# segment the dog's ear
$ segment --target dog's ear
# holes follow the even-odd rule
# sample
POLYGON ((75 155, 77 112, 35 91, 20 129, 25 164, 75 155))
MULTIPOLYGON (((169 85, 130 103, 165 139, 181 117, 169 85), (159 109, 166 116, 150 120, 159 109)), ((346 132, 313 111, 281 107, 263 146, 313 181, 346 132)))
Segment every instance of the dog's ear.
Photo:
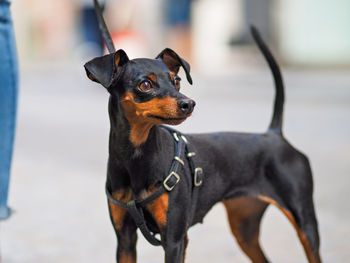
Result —
POLYGON ((192 79, 190 73, 190 65, 175 52, 169 48, 165 48, 156 58, 157 59, 161 59, 166 66, 173 72, 176 74, 178 73, 180 66, 182 66, 186 74, 186 77, 189 83, 192 84, 192 79))
POLYGON ((88 62, 84 65, 88 78, 102 85, 108 89, 116 78, 117 79, 121 71, 122 66, 127 63, 129 59, 127 55, 124 51, 120 49, 117 52, 99 57, 97 57, 88 62))

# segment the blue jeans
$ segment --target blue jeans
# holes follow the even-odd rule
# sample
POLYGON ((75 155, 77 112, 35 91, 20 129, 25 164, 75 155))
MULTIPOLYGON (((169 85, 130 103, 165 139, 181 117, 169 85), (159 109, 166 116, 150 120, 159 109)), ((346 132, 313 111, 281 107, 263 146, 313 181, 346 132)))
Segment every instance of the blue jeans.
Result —
POLYGON ((94 55, 98 56, 102 56, 104 51, 104 44, 102 36, 100 31, 96 14, 93 6, 83 6, 81 12, 81 25, 83 40, 84 42, 94 44, 95 46, 99 48, 98 53, 94 54, 94 55))
POLYGON ((10 11, 10 2, 5 0, 0 0, 0 221, 8 218, 10 214, 10 210, 7 204, 10 174, 11 162, 13 149, 15 126, 17 104, 18 82, 18 66, 15 41, 11 16, 10 11))
POLYGON ((191 4, 191 0, 167 0, 166 3, 166 10, 168 22, 169 25, 174 26, 181 25, 188 26, 190 22, 191 4))

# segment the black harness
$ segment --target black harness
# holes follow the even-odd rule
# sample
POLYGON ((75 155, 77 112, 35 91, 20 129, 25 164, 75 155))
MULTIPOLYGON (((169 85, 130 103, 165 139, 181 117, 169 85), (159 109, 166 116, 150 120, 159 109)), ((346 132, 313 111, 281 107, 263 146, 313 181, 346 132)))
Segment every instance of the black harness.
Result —
POLYGON ((185 166, 184 158, 181 157, 183 146, 185 147, 185 156, 188 161, 189 166, 193 180, 193 185, 192 190, 190 222, 192 222, 196 207, 199 187, 202 183, 203 177, 203 169, 195 165, 196 153, 192 145, 188 141, 186 137, 179 132, 166 126, 161 126, 172 134, 175 142, 175 154, 168 175, 163 181, 160 187, 156 191, 146 198, 141 200, 131 200, 125 203, 117 200, 113 198, 106 184, 106 194, 109 201, 114 204, 121 207, 126 208, 133 219, 136 225, 141 231, 148 242, 155 246, 160 246, 162 241, 155 237, 156 234, 150 231, 147 225, 143 212, 143 208, 149 203, 160 197, 163 193, 172 191, 181 178, 178 172, 181 165, 185 166))

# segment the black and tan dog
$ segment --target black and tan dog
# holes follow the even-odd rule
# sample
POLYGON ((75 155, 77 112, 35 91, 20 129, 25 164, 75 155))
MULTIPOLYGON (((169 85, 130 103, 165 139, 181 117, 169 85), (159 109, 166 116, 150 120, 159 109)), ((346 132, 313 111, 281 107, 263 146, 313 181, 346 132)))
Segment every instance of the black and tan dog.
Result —
MULTIPOLYGON (((190 116, 196 103, 180 92, 180 79, 177 74, 181 66, 185 70, 187 79, 191 84, 190 66, 172 50, 166 48, 154 59, 143 58, 130 60, 123 50, 96 58, 85 64, 88 77, 104 86, 110 94, 109 106, 110 128, 109 156, 106 188, 109 195, 109 209, 112 222, 118 238, 117 262, 124 263, 136 262, 136 253, 137 227, 140 227, 147 239, 153 241, 146 232, 160 233, 162 245, 165 251, 165 262, 183 262, 187 243, 187 231, 189 227, 199 222, 216 203, 223 202, 226 209, 231 229, 241 248, 253 262, 268 262, 259 244, 259 228, 261 219, 268 205, 273 204, 285 214, 294 227, 304 248, 309 262, 321 262, 319 254, 319 238, 313 202, 313 184, 311 171, 307 157, 291 146, 281 134, 284 95, 282 79, 277 65, 255 29, 251 32, 268 62, 275 78, 276 94, 273 117, 267 132, 262 134, 232 133, 188 134, 183 136, 175 131, 175 141, 172 132, 160 124, 176 125, 181 123, 190 116), (195 170, 191 167, 194 162, 190 159, 195 157, 195 170), (179 165, 174 171, 174 161, 179 165), (192 151, 186 151, 191 146, 192 151)), ((108 48, 113 52, 107 29, 103 28, 108 48)))

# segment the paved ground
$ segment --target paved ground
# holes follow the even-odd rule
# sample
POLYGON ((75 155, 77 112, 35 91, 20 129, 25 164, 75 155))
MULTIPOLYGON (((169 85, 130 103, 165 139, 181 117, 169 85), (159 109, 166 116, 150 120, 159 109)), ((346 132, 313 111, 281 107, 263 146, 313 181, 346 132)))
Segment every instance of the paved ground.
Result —
MULTIPOLYGON (((108 131, 107 106, 107 94, 102 88, 87 81, 81 67, 53 67, 24 70, 22 77, 18 129, 11 186, 10 205, 17 211, 12 218, 0 226, 3 263, 114 262, 116 240, 108 218, 104 189, 108 131)), ((325 262, 347 262, 350 257, 348 238, 350 234, 349 220, 350 152, 350 75, 346 72, 314 71, 289 71, 285 73, 287 86, 287 99, 284 130, 287 138, 310 157, 315 179, 315 198, 321 233, 321 252, 325 262)), ((194 76, 195 87, 184 87, 182 91, 195 99, 198 105, 192 118, 180 127, 181 131, 192 132, 226 130, 261 132, 267 127, 271 114, 273 90, 269 73, 265 68, 244 70, 230 75, 216 76, 194 76)), ((190 241, 186 262, 249 262, 239 249, 229 232, 222 205, 217 205, 206 218, 203 225, 196 226, 190 232, 190 241)), ((276 209, 271 206, 264 217, 261 238, 264 249, 272 262, 307 262, 292 227, 276 209)), ((162 249, 150 247, 141 236, 138 244, 139 262, 162 262, 163 254, 162 249)))

